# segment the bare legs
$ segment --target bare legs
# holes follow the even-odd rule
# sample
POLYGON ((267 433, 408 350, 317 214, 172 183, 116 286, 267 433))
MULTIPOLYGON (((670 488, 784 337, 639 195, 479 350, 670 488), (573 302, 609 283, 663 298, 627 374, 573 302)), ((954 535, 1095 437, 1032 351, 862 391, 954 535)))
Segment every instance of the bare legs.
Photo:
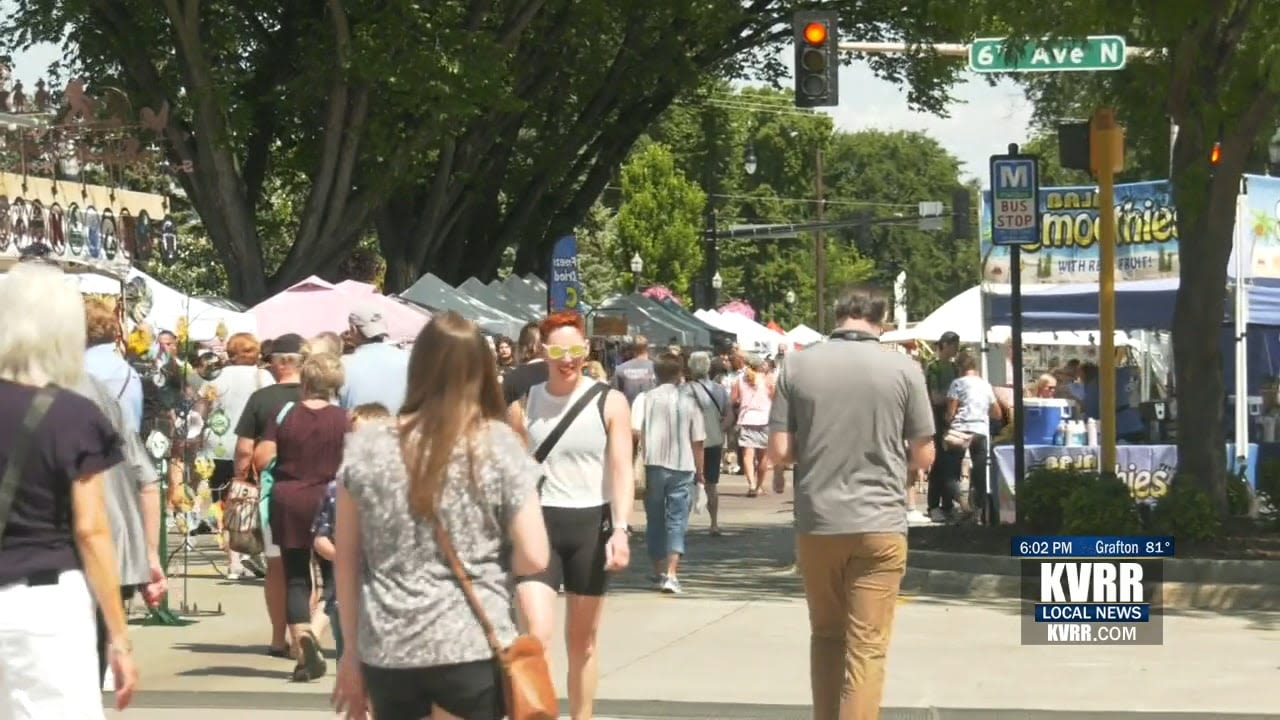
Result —
MULTIPOLYGON (((568 661, 568 693, 571 720, 590 720, 593 715, 593 704, 598 682, 598 662, 596 642, 603 606, 604 598, 567 594, 565 636, 568 661)), ((540 639, 549 655, 554 625, 552 607, 557 593, 544 583, 530 581, 519 584, 517 592, 521 611, 520 615, 527 631, 540 639)))

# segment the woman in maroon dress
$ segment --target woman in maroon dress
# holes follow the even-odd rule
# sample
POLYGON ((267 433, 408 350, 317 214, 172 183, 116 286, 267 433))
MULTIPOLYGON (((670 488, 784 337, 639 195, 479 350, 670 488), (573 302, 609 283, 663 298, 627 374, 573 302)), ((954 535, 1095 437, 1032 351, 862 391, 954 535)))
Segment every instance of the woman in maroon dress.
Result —
MULTIPOLYGON (((276 417, 269 420, 262 442, 273 444, 262 451, 263 456, 275 455, 274 483, 269 502, 269 520, 272 537, 281 549, 287 592, 286 613, 298 659, 293 681, 305 682, 324 676, 326 666, 318 639, 310 628, 313 590, 311 564, 313 543, 312 524, 325 495, 328 483, 335 478, 342 460, 344 440, 348 424, 346 412, 331 402, 344 381, 341 358, 329 353, 320 353, 306 358, 301 367, 301 401, 288 408, 276 423, 276 417)), ((317 559, 324 583, 331 582, 331 565, 327 560, 317 559)))

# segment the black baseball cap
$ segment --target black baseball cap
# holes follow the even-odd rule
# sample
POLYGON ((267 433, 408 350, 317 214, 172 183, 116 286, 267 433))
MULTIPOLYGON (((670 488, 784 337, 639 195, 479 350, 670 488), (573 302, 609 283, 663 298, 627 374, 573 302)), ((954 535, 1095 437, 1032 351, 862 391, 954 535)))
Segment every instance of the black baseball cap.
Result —
POLYGON ((948 331, 943 333, 941 337, 938 341, 940 345, 944 345, 959 344, 960 338, 956 332, 948 331))
POLYGON ((289 333, 275 338, 271 345, 271 355, 301 355, 306 341, 299 334, 289 333))

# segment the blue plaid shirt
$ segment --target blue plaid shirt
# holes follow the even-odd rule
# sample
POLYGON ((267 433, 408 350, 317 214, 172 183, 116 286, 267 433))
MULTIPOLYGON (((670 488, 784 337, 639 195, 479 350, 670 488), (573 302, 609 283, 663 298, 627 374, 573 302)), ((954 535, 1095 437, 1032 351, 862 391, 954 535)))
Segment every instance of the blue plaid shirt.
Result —
POLYGON ((325 496, 314 520, 311 532, 318 537, 325 537, 331 540, 334 538, 334 527, 337 485, 335 480, 328 483, 325 496))

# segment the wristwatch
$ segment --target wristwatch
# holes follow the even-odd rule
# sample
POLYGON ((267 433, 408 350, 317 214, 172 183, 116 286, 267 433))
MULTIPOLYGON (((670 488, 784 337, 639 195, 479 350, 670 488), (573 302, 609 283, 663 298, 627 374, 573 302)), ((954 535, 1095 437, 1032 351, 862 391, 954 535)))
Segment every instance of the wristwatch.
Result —
POLYGON ((621 531, 624 535, 629 535, 629 526, 625 523, 617 523, 613 525, 613 531, 616 532, 621 531))

